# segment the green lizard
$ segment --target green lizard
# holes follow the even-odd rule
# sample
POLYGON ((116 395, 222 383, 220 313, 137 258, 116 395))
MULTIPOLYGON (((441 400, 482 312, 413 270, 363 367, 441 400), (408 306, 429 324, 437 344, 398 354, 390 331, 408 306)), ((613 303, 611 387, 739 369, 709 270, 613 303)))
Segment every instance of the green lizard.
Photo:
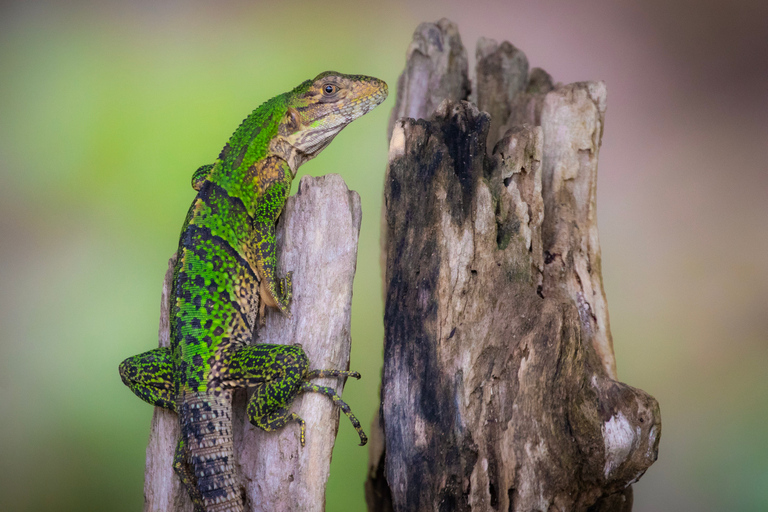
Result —
POLYGON ((151 404, 178 412, 182 433, 175 455, 174 468, 187 489, 198 512, 243 511, 243 501, 234 462, 231 421, 231 390, 236 387, 254 387, 246 410, 251 423, 269 432, 293 421, 299 423, 301 445, 305 438, 305 422, 288 408, 300 392, 319 392, 329 397, 347 414, 364 445, 368 441, 357 419, 333 389, 312 384, 309 380, 321 377, 360 377, 359 373, 339 370, 309 370, 308 358, 299 345, 250 345, 257 318, 263 323, 266 306, 274 308, 288 316, 291 297, 291 271, 281 278, 276 275, 275 225, 299 166, 319 154, 348 123, 370 111, 387 97, 387 83, 372 77, 326 72, 260 105, 236 130, 213 164, 200 167, 192 177, 192 186, 198 192, 183 224, 173 276, 171 299, 171 348, 158 348, 127 359, 118 367, 123 381, 138 397, 151 404))

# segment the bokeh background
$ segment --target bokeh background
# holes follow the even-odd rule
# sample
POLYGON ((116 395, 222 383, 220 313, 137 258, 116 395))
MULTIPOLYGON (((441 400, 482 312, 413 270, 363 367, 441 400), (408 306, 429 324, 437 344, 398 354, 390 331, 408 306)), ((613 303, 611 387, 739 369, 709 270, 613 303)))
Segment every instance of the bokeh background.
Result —
MULTIPOLYGON (((17 1, 0 3, 0 511, 140 511, 145 449, 152 410, 122 386, 116 370, 120 360, 156 345, 161 281, 193 192, 188 182, 195 168, 212 160, 243 117, 264 100, 326 69, 380 76, 394 89, 416 24, 448 17, 458 24, 472 61, 479 36, 511 41, 558 81, 605 80, 610 94, 600 161, 598 207, 604 276, 620 378, 654 395, 661 404, 663 423, 660 458, 635 487, 635 511, 768 511, 768 44, 768 4, 762 0, 737 2, 656 0, 559 2, 313 2, 71 1, 17 1)), ((377 407, 383 331, 379 256, 379 220, 387 146, 384 134, 394 95, 382 107, 353 124, 317 159, 302 167, 302 174, 340 173, 361 196, 364 212, 354 300, 352 366, 365 376, 347 387, 344 396, 368 426, 377 407)), ((364 510, 363 489, 367 458, 348 422, 342 420, 327 495, 329 511, 364 510)))

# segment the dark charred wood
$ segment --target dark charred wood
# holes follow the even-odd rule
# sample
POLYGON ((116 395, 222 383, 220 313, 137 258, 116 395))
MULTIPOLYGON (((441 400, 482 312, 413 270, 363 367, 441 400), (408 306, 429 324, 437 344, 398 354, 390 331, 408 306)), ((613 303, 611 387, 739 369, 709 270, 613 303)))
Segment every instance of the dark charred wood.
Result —
MULTIPOLYGON (((393 124, 385 186, 384 239, 385 262, 385 339, 380 421, 374 422, 367 498, 369 510, 629 511, 632 504, 631 486, 657 458, 661 424, 658 403, 646 393, 617 381, 605 296, 602 285, 595 207, 597 162, 605 110, 605 86, 598 82, 554 86, 546 73, 534 69, 528 77, 527 60, 513 45, 483 40, 478 53, 476 100, 492 113, 481 112, 474 104, 448 97, 424 119, 402 118, 393 124)), ((397 112, 404 97, 413 106, 418 95, 407 89, 398 91, 397 112)), ((443 30, 454 25, 443 21, 428 30, 443 30)), ((435 104, 434 94, 421 105, 435 104)))

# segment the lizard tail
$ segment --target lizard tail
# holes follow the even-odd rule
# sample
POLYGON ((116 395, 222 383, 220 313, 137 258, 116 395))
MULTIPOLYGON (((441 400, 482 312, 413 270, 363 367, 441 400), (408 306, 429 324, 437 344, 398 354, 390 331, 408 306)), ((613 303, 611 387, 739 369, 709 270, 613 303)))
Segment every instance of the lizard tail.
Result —
POLYGON ((179 413, 187 461, 194 475, 191 483, 196 484, 197 491, 189 489, 194 501, 202 499, 205 512, 244 512, 244 507, 240 483, 237 473, 233 443, 230 396, 217 396, 207 393, 186 392, 183 397, 179 413))

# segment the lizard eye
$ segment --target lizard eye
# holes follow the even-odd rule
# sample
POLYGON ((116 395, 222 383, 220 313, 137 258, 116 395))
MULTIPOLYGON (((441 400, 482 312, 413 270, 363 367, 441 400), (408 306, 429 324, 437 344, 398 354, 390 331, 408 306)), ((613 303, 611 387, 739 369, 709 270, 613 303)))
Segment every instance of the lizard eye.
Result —
POLYGON ((325 95, 331 95, 335 93, 338 89, 339 88, 335 85, 331 84, 328 84, 323 87, 323 91, 325 95))

